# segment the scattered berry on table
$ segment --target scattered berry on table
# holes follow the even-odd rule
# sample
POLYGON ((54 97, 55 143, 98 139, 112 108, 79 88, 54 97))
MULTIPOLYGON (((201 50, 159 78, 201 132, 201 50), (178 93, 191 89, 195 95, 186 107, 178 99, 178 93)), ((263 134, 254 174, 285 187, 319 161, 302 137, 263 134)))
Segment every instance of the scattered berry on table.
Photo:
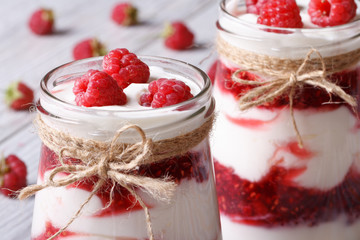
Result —
POLYGON ((170 23, 167 23, 164 30, 162 35, 165 39, 165 43, 164 41, 165 46, 171 49, 178 50, 183 50, 189 48, 193 45, 194 39, 194 35, 183 22, 174 22, 170 23))
POLYGON ((0 156, 0 190, 5 196, 14 197, 16 192, 27 185, 26 175, 27 177, 27 169, 25 163, 16 156, 14 155, 10 155, 5 158, 0 156))
POLYGON ((271 0, 263 4, 260 10, 259 15, 257 22, 259 24, 276 27, 289 28, 302 28, 303 26, 299 8, 294 0, 271 0))
POLYGON ((259 14, 262 7, 268 0, 246 0, 246 9, 247 13, 259 14))
POLYGON ((41 8, 37 10, 31 15, 29 22, 29 26, 32 32, 39 35, 44 35, 49 34, 53 32, 54 20, 54 15, 52 10, 50 9, 41 8))
POLYGON ((92 107, 95 106, 120 105, 126 104, 127 98, 123 90, 119 87, 114 79, 106 73, 96 70, 89 70, 88 72, 79 78, 76 79, 74 83, 73 92, 75 95, 75 101, 78 106, 92 107))
POLYGON ((26 85, 25 83, 18 81, 19 82, 14 82, 10 84, 6 90, 5 95, 5 102, 11 109, 16 110, 27 110, 33 105, 34 95, 33 90, 26 85))
POLYGON ((120 3, 115 6, 112 11, 111 18, 117 23, 121 25, 126 26, 133 25, 137 23, 137 18, 138 12, 137 8, 132 5, 131 3, 125 2, 124 3, 120 3))
POLYGON ((190 87, 180 80, 172 79, 161 78, 157 80, 150 83, 148 87, 149 92, 143 93, 140 97, 139 103, 143 106, 155 108, 159 108, 176 104, 180 103, 189 99, 193 97, 190 87))
POLYGON ((99 41, 95 38, 89 38, 91 39, 86 39, 76 44, 73 50, 73 58, 76 60, 93 57, 100 56, 104 56, 107 52, 107 51, 104 45, 99 41))
POLYGON ((341 25, 347 23, 355 17, 356 13, 357 6, 354 0, 310 0, 308 8, 308 13, 310 16, 311 22, 321 27, 334 26, 341 25))
POLYGON ((103 67, 104 71, 110 75, 114 79, 115 79, 119 86, 124 89, 132 83, 145 83, 149 80, 150 72, 149 67, 137 57, 134 53, 130 53, 127 49, 123 48, 119 48, 111 51, 106 55, 104 56, 103 63, 103 67))

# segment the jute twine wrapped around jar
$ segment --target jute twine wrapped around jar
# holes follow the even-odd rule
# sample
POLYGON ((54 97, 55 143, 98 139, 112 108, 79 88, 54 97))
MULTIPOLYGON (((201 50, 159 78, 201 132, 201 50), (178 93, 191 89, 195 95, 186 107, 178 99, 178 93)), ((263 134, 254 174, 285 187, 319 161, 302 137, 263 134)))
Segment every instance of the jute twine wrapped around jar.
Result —
MULTIPOLYGON (((150 216, 148 208, 137 192, 136 194, 135 188, 139 188, 143 190, 156 200, 169 203, 175 190, 176 184, 169 178, 158 179, 131 174, 131 171, 140 166, 161 161, 166 158, 177 156, 184 154, 204 140, 209 134, 212 127, 214 117, 212 116, 200 127, 183 135, 179 135, 173 138, 160 140, 154 142, 151 138, 147 138, 143 130, 138 125, 127 125, 117 131, 112 140, 108 142, 103 142, 75 137, 68 133, 60 131, 51 127, 45 123, 39 114, 34 122, 37 127, 38 134, 44 144, 58 155, 60 165, 52 170, 43 184, 29 186, 21 190, 18 196, 19 199, 26 199, 42 189, 50 187, 63 187, 90 177, 97 176, 99 180, 94 183, 94 187, 88 198, 84 202, 68 223, 52 236, 48 239, 53 239, 66 229, 80 214, 83 208, 108 180, 112 181, 128 190, 136 199, 145 211, 148 235, 151 240, 154 239, 150 216), (135 131, 141 137, 141 141, 133 144, 121 143, 121 135, 130 130, 135 131), (66 163, 62 160, 66 157, 74 158, 81 160, 82 164, 75 165, 66 163), (70 173, 68 175, 55 178, 58 173, 70 173)), ((110 201, 106 207, 110 206, 112 202, 113 187, 110 194, 110 201)))
POLYGON ((303 148, 303 141, 295 120, 293 109, 293 100, 296 89, 302 87, 306 84, 323 89, 329 93, 336 95, 342 99, 353 108, 354 112, 356 112, 357 103, 355 98, 348 94, 340 87, 328 79, 329 75, 351 68, 360 61, 360 48, 346 53, 323 58, 317 49, 310 49, 303 59, 292 59, 280 58, 259 54, 242 49, 232 45, 225 40, 221 36, 217 36, 217 50, 220 55, 226 57, 241 68, 232 74, 232 80, 241 84, 257 86, 240 97, 238 102, 240 110, 246 110, 272 101, 277 97, 287 94, 289 98, 289 107, 293 124, 300 148, 303 148), (239 78, 238 74, 244 71, 253 71, 262 75, 267 76, 269 80, 261 81, 252 81, 239 78), (312 58, 315 53, 316 57, 312 58))

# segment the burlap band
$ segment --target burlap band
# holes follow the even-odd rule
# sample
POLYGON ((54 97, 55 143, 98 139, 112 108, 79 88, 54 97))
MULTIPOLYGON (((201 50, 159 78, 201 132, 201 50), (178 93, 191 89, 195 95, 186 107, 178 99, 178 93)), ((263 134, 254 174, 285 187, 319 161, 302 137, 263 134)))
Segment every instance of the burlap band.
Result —
MULTIPOLYGON (((279 76, 290 75, 290 73, 296 72, 303 63, 305 57, 300 59, 295 59, 279 58, 256 53, 239 48, 229 43, 218 35, 217 40, 217 49, 218 53, 245 69, 252 69, 257 72, 270 76, 279 76)), ((308 72, 321 69, 325 66, 326 74, 328 75, 348 69, 360 61, 360 48, 356 49, 356 50, 341 54, 329 57, 309 59, 307 65, 303 68, 303 72, 308 72)))
POLYGON ((212 116, 198 128, 185 134, 179 135, 173 138, 153 142, 151 138, 147 138, 144 131, 136 125, 127 125, 117 131, 112 141, 103 142, 75 137, 68 133, 60 131, 49 126, 38 115, 35 121, 39 135, 43 143, 50 149, 58 154, 60 165, 51 171, 47 179, 40 185, 32 185, 22 189, 18 197, 20 199, 24 199, 47 187, 61 187, 66 186, 93 176, 97 176, 99 180, 95 183, 92 191, 89 196, 70 220, 68 223, 49 239, 53 239, 66 229, 80 214, 83 208, 107 181, 112 180, 113 186, 110 195, 110 201, 106 207, 110 206, 115 184, 116 183, 125 188, 133 195, 145 211, 148 235, 151 240, 154 239, 149 211, 146 205, 137 192, 136 194, 135 188, 139 188, 143 190, 156 200, 166 202, 170 202, 176 187, 175 183, 168 178, 158 179, 131 174, 131 171, 142 165, 158 162, 166 158, 177 156, 184 154, 204 140, 209 134, 212 127, 214 117, 212 116), (125 132, 134 130, 141 138, 140 142, 129 144, 121 142, 121 137, 125 132), (64 157, 69 157, 81 160, 82 164, 76 165, 65 163, 64 157), (59 173, 69 173, 68 175, 55 177, 59 173))
POLYGON ((239 102, 239 110, 246 110, 272 101, 277 97, 287 94, 289 98, 289 107, 293 124, 300 148, 303 148, 303 141, 297 126, 293 110, 293 100, 296 88, 302 87, 306 84, 315 87, 322 88, 330 94, 337 95, 353 108, 356 113, 357 102, 355 98, 348 94, 340 87, 328 80, 329 75, 348 69, 356 65, 360 60, 360 48, 344 54, 323 58, 317 49, 310 49, 303 59, 288 59, 278 58, 247 51, 232 45, 218 35, 217 42, 217 52, 239 66, 239 69, 233 73, 232 80, 242 84, 256 86, 240 97, 239 102), (245 80, 238 77, 239 73, 243 71, 252 71, 266 77, 265 81, 255 81, 245 80), (317 55, 313 59, 312 55, 317 55))

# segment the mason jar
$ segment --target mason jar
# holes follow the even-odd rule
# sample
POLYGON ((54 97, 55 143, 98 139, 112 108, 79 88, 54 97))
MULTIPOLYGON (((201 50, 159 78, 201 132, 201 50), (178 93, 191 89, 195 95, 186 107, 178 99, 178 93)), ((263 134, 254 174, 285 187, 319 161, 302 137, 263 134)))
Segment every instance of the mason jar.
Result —
POLYGON ((308 239, 327 240, 353 240, 360 239, 360 123, 359 119, 360 67, 360 21, 358 17, 351 22, 340 26, 323 28, 282 28, 270 27, 254 23, 254 15, 246 14, 245 1, 223 0, 220 5, 220 12, 217 24, 218 33, 216 41, 219 58, 215 79, 214 94, 219 112, 213 133, 212 150, 214 157, 216 181, 223 236, 227 240, 243 239, 250 240, 266 239, 271 240, 304 240, 308 239))
POLYGON ((171 106, 154 109, 138 105, 140 94, 147 89, 148 84, 132 84, 123 91, 127 94, 127 104, 123 106, 83 107, 75 105, 72 91, 73 81, 90 69, 102 70, 102 57, 72 62, 61 66, 49 72, 41 81, 40 99, 37 106, 38 114, 36 122, 39 135, 43 142, 38 175, 38 186, 35 201, 31 239, 47 239, 51 237, 58 239, 162 239, 166 240, 185 239, 213 240, 222 239, 214 179, 212 156, 210 151, 208 135, 212 125, 214 101, 211 95, 211 84, 209 79, 199 68, 183 62, 159 57, 144 56, 139 58, 150 67, 150 81, 165 77, 184 81, 192 90, 194 97, 184 102, 171 106))

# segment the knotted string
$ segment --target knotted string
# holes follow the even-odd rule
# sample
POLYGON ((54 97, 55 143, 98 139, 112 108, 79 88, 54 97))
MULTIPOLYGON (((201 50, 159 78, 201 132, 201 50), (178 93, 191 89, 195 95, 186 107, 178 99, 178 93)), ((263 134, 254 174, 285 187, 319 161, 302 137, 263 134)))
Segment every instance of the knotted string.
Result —
POLYGON ((232 76, 232 80, 239 83, 247 85, 256 85, 258 86, 250 90, 242 96, 240 97, 238 102, 240 110, 246 110, 272 101, 277 97, 281 96, 286 93, 288 93, 289 101, 289 107, 294 128, 297 136, 298 142, 300 147, 303 147, 303 141, 297 126, 293 109, 293 100, 296 89, 305 85, 306 84, 316 87, 322 88, 330 94, 335 94, 341 98, 355 110, 357 103, 355 98, 345 92, 342 88, 327 80, 326 68, 321 55, 316 49, 311 49, 307 54, 303 62, 297 70, 297 71, 286 76, 281 76, 260 82, 256 81, 245 80, 238 77, 238 74, 244 71, 250 71, 248 70, 240 69, 234 72, 232 76), (307 69, 307 65, 309 62, 313 53, 316 53, 322 64, 322 69, 309 72, 305 72, 304 69, 307 69))

